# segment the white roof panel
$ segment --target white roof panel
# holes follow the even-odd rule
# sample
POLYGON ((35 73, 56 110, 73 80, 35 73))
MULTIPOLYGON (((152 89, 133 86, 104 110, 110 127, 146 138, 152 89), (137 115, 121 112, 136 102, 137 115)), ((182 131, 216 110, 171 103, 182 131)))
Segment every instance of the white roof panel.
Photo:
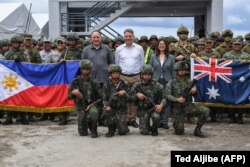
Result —
POLYGON ((7 17, 20 6, 23 4, 21 3, 0 3, 1 14, 0 15, 0 22, 2 21, 7 17))
POLYGON ((49 19, 48 13, 33 13, 32 16, 40 28, 41 30, 43 28, 48 21, 49 19))

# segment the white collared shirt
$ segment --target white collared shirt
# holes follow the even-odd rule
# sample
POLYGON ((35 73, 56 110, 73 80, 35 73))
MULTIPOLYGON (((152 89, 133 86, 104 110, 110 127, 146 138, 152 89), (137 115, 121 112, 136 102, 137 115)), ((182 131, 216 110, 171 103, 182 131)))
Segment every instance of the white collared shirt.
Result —
POLYGON ((138 74, 140 71, 140 69, 144 63, 144 51, 142 47, 140 45, 133 43, 131 47, 127 47, 127 45, 125 44, 120 45, 116 50, 115 55, 115 60, 116 64, 120 66, 122 69, 122 73, 127 75, 138 74))

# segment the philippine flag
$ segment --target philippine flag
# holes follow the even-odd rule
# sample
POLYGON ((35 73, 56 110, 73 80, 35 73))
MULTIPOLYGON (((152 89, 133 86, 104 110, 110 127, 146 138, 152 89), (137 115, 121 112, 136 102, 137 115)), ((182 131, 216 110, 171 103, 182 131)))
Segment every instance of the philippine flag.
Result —
POLYGON ((68 89, 69 85, 74 78, 79 72, 79 61, 71 61, 62 63, 50 64, 39 64, 21 63, 10 61, 0 61, 0 109, 14 111, 41 112, 52 112, 73 111, 74 106, 74 102, 72 100, 68 100, 68 89))

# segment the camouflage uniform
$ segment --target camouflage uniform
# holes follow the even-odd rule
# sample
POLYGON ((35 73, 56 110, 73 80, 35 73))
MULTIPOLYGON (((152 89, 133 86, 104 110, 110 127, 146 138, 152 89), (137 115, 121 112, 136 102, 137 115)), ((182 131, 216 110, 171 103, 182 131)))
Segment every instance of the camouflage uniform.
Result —
MULTIPOLYGON (((77 43, 77 41, 79 38, 77 34, 75 33, 69 33, 67 36, 67 40, 76 40, 75 47, 72 48, 68 47, 60 56, 59 61, 60 59, 69 60, 80 60, 81 58, 81 53, 82 53, 81 49, 80 49, 76 47, 77 43)), ((62 119, 59 123, 59 125, 65 125, 67 124, 67 120, 68 112, 63 112, 62 115, 62 119)))
MULTIPOLYGON (((214 49, 210 50, 205 49, 205 50, 198 53, 198 56, 203 57, 212 58, 210 57, 216 58, 220 58, 220 53, 215 50, 214 49)), ((205 43, 214 42, 212 38, 207 38, 205 42, 205 43)))
POLYGON ((245 45, 243 49, 242 50, 242 51, 247 53, 250 54, 250 33, 248 33, 245 35, 245 39, 247 42, 246 47, 245 45))
MULTIPOLYGON (((30 61, 28 62, 35 63, 40 63, 42 62, 41 57, 39 53, 36 49, 32 48, 32 46, 27 50, 24 49, 26 48, 22 48, 24 52, 27 56, 27 59, 30 61)), ((28 34, 25 34, 24 37, 24 39, 28 39, 32 40, 32 35, 28 34)))
MULTIPOLYGON (((105 112, 105 116, 109 130, 109 133, 105 135, 108 137, 112 137, 114 134, 114 124, 118 130, 119 135, 124 135, 128 133, 129 131, 126 120, 127 102, 129 99, 128 93, 127 93, 123 96, 118 96, 114 94, 118 92, 119 91, 124 90, 129 93, 129 86, 127 82, 121 79, 119 81, 117 84, 112 83, 112 79, 109 79, 104 83, 102 91, 104 106, 109 106, 111 107, 111 111, 107 111, 105 112)), ((116 72, 121 72, 121 70, 120 66, 114 64, 109 66, 109 73, 116 72)))
MULTIPOLYGON (((28 62, 27 55, 26 56, 22 50, 20 50, 20 45, 19 48, 10 50, 5 53, 5 60, 13 60, 17 62, 28 62)), ((4 123, 2 124, 5 125, 12 124, 12 117, 14 113, 14 112, 9 111, 8 113, 7 111, 7 117, 4 123)), ((23 38, 19 35, 15 35, 11 37, 11 42, 13 43, 17 43, 21 44, 23 40, 23 38)), ((21 112, 19 113, 21 118, 21 123, 25 125, 28 125, 29 123, 26 118, 26 114, 25 112, 21 112)))
MULTIPOLYGON (((232 46, 231 42, 225 42, 223 43, 217 47, 216 46, 216 51, 220 53, 221 57, 227 52, 228 52, 232 50, 232 46)), ((222 34, 222 35, 224 39, 224 41, 227 37, 232 39, 233 35, 233 32, 230 30, 224 30, 222 34)))
MULTIPOLYGON (((150 81, 146 82, 142 79, 141 80, 141 81, 136 82, 133 86, 131 90, 131 97, 133 102, 138 105, 139 129, 140 127, 141 134, 146 135, 150 134, 149 133, 150 123, 150 119, 151 117, 153 123, 152 128, 152 136, 158 135, 158 129, 160 122, 160 113, 156 112, 155 111, 155 105, 159 104, 161 103, 164 107, 166 103, 166 101, 163 94, 163 86, 159 83, 151 79, 150 81), (137 94, 136 96, 137 93, 142 93, 148 98, 143 100, 138 99, 137 94)), ((151 65, 143 65, 141 69, 141 75, 145 73, 151 74, 152 75, 153 74, 153 70, 151 65)))
MULTIPOLYGON (((198 116, 198 121, 194 133, 195 136, 204 137, 204 136, 201 131, 201 127, 203 126, 207 119, 209 113, 209 109, 206 107, 196 107, 191 101, 191 96, 187 97, 184 96, 184 90, 189 90, 192 84, 192 81, 185 76, 184 80, 180 80, 178 76, 177 77, 169 82, 168 83, 166 87, 166 97, 168 101, 172 102, 173 110, 173 115, 174 119, 173 126, 175 130, 175 134, 180 135, 184 134, 184 126, 185 116, 198 116), (180 97, 183 97, 187 100, 183 103, 178 103, 176 99, 180 97)), ((186 70, 187 66, 184 62, 180 61, 180 62, 175 63, 175 70, 186 70)))
MULTIPOLYGON (((101 102, 101 89, 99 85, 96 80, 93 80, 89 78, 85 81, 82 76, 79 76, 73 80, 69 87, 68 92, 68 98, 70 99, 74 99, 76 105, 75 110, 77 111, 78 117, 78 132, 81 136, 85 136, 88 135, 88 126, 91 132, 91 137, 97 137, 97 129, 98 111, 96 107, 97 104, 101 102), (79 98, 72 94, 72 90, 76 90, 75 89, 79 90, 83 96, 83 99, 79 98), (85 111, 87 106, 94 103, 94 105, 87 111, 85 111)), ((92 63, 88 60, 83 59, 80 63, 80 68, 83 69, 91 69, 92 67, 92 63)))

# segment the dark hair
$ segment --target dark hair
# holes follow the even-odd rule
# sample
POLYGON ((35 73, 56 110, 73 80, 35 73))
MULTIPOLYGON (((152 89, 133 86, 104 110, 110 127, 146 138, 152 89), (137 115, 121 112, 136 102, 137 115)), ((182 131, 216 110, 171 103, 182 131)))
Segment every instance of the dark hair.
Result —
POLYGON ((166 46, 166 50, 165 48, 164 52, 166 56, 169 52, 169 45, 167 41, 163 38, 159 39, 159 41, 157 42, 156 51, 156 56, 160 55, 160 51, 158 47, 159 44, 162 40, 165 44, 166 46))

